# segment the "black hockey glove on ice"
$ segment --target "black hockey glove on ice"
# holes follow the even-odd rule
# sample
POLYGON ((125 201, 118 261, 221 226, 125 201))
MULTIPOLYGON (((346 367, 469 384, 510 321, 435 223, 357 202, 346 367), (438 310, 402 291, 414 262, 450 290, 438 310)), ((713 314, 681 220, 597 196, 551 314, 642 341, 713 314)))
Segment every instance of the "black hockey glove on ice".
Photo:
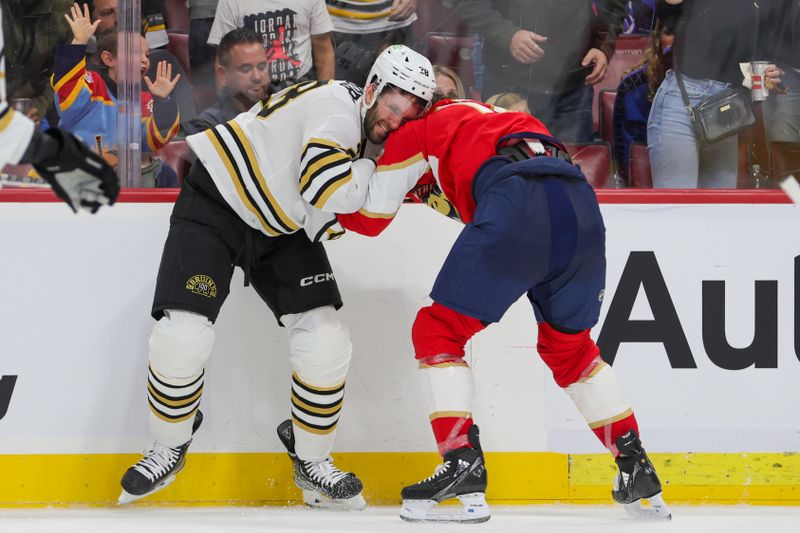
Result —
POLYGON ((59 128, 52 128, 43 133, 36 131, 22 162, 30 162, 43 179, 49 183, 57 196, 62 199, 77 213, 79 208, 94 213, 103 205, 112 205, 116 202, 120 189, 118 177, 112 167, 103 159, 93 152, 74 135, 59 128))

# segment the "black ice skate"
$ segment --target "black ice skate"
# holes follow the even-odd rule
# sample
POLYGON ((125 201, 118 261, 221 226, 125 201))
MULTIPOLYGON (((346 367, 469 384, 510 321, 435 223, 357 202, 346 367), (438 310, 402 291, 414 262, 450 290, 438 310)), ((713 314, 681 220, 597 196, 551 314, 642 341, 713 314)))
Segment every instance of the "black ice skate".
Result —
POLYGON ((623 505, 629 514, 637 518, 662 519, 671 520, 671 512, 663 500, 661 484, 658 478, 653 465, 641 445, 640 439, 634 429, 623 435, 618 437, 616 442, 620 455, 616 460, 619 470, 615 480, 612 495, 615 501, 623 505), (651 507, 643 507, 641 499, 648 499, 651 507))
POLYGON ((414 522, 467 522, 476 523, 488 521, 491 515, 485 499, 488 478, 483 455, 479 441, 479 429, 474 425, 469 429, 468 440, 473 448, 464 447, 452 450, 444 455, 443 461, 431 476, 414 485, 403 488, 401 492, 403 500, 400 516, 403 520, 414 522), (447 514, 430 512, 439 502, 457 497, 463 506, 461 512, 447 514))
MULTIPOLYGON (((155 441, 152 447, 144 452, 144 457, 126 471, 122 478, 121 483, 123 490, 118 500, 118 504, 127 504, 147 496, 160 490, 172 483, 185 464, 187 450, 192 441, 190 440, 184 444, 173 448, 164 447, 155 441)), ((192 436, 201 425, 203 418, 202 412, 198 410, 195 415, 192 430, 192 436)))
POLYGON ((279 425, 277 429, 279 438, 286 448, 293 465, 294 479, 296 485, 302 490, 304 503, 312 507, 347 510, 363 510, 367 505, 361 493, 363 486, 361 481, 354 473, 344 472, 334 466, 332 456, 320 461, 306 461, 299 458, 295 453, 295 440, 291 420, 286 420, 279 425))

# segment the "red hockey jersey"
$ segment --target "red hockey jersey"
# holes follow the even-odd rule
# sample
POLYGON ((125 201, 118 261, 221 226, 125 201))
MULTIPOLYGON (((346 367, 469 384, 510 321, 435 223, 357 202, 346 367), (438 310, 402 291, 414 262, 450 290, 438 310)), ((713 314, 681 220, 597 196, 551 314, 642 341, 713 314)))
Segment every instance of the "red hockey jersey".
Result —
POLYGON ((374 175, 370 182, 365 204, 357 213, 337 215, 344 228, 366 235, 377 235, 388 226, 406 197, 412 201, 425 203, 447 216, 468 223, 472 221, 475 208, 472 187, 476 172, 485 161, 495 155, 500 139, 511 134, 528 132, 537 134, 550 135, 545 126, 529 114, 508 111, 478 102, 467 100, 445 100, 438 103, 423 117, 409 122, 389 136, 374 175))

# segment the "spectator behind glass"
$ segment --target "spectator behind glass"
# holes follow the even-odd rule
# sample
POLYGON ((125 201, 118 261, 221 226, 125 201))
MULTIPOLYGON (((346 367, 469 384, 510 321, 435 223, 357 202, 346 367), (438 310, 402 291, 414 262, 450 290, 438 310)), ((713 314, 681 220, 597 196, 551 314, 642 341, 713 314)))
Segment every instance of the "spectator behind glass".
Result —
POLYGON ((440 65, 434 65, 433 67, 436 83, 436 90, 435 94, 442 98, 457 99, 467 98, 462 81, 458 74, 452 69, 446 66, 440 65))
POLYGON ((192 75, 192 81, 195 88, 202 88, 207 91, 215 91, 215 79, 214 75, 216 51, 214 46, 208 45, 208 39, 214 20, 218 0, 188 0, 189 21, 188 50, 192 75))
POLYGON ((360 86, 365 85, 368 73, 377 56, 385 47, 395 44, 407 44, 410 26, 416 19, 417 0, 325 0, 335 31, 333 35, 336 46, 336 79, 350 80, 360 86))
MULTIPOLYGON (((193 97, 191 82, 177 58, 164 48, 150 51, 150 67, 146 75, 155 80, 157 75, 156 68, 162 61, 166 61, 179 81, 172 95, 178 106, 182 126, 198 115, 193 97)), ((117 27, 118 0, 89 0, 85 2, 90 8, 92 22, 99 21, 97 28, 97 35, 106 30, 117 27)), ((101 69, 105 68, 96 50, 96 43, 94 37, 87 44, 87 50, 91 57, 92 63, 101 69)), ((159 5, 164 3, 160 1, 148 0, 142 2, 143 19, 143 29, 147 23, 147 17, 144 10, 162 9, 159 5)), ((159 32, 147 32, 149 38, 156 42, 163 40, 158 37, 159 32)), ((90 71, 95 67, 89 66, 90 71)), ((166 31, 162 36, 166 37, 166 31)))
MULTIPOLYGON (((86 72, 86 45, 100 24, 99 19, 91 23, 88 6, 75 4, 71 9, 71 16, 66 17, 74 36, 71 44, 59 45, 56 49, 53 82, 62 128, 73 133, 107 160, 112 166, 116 166, 118 158, 117 118, 118 114, 116 97, 118 60, 117 55, 117 31, 114 26, 100 33, 97 40, 98 54, 107 69, 100 72, 86 72)), ((178 81, 178 77, 173 77, 169 63, 162 61, 157 65, 155 82, 146 75, 149 67, 148 48, 145 37, 141 37, 141 71, 148 90, 142 92, 141 120, 143 162, 153 173, 152 179, 158 186, 175 186, 177 181, 167 167, 153 165, 149 155, 166 145, 174 136, 179 129, 177 106, 169 96, 178 81), (160 167, 164 172, 158 173, 160 167)))
POLYGON ((628 168, 631 143, 647 144, 647 124, 653 99, 666 74, 667 69, 671 67, 671 48, 674 38, 673 32, 657 19, 650 37, 650 45, 645 52, 643 61, 622 79, 618 87, 613 112, 613 154, 618 173, 625 183, 629 183, 628 168))
MULTIPOLYGON (((735 188, 737 183, 738 147, 735 135, 711 144, 701 143, 698 139, 678 87, 675 71, 680 71, 692 107, 711 96, 740 85, 743 79, 738 63, 762 59, 769 47, 769 37, 772 30, 769 26, 772 10, 780 10, 784 0, 763 0, 757 3, 750 0, 659 0, 658 15, 667 24, 675 24, 675 43, 673 49, 673 69, 668 72, 653 101, 647 128, 648 147, 654 188, 735 188)), ((767 71, 768 80, 777 81, 779 70, 774 65, 767 71)))
POLYGON ((266 51, 262 45, 260 36, 248 28, 237 28, 224 35, 217 50, 218 70, 220 76, 225 82, 219 97, 219 102, 200 113, 189 125, 186 134, 190 135, 230 120, 239 114, 248 110, 266 96, 269 82, 266 51))
POLYGON ((589 142, 594 138, 592 113, 593 91, 592 86, 603 79, 625 14, 625 2, 618 0, 459 0, 456 12, 478 33, 484 38, 482 63, 484 67, 483 95, 504 92, 516 92, 525 96, 531 112, 545 124, 554 136, 565 142, 589 142))
POLYGON ((509 92, 494 94, 486 100, 486 103, 490 105, 508 110, 508 111, 521 112, 531 114, 525 97, 517 93, 509 92))
POLYGON ((769 60, 774 60, 781 71, 781 76, 785 89, 772 90, 765 103, 764 113, 767 141, 800 142, 800 0, 792 0, 785 7, 786 11, 776 13, 774 42, 775 48, 769 60))
POLYGON ((223 35, 238 27, 251 28, 262 37, 262 43, 267 51, 268 65, 271 82, 278 84, 303 79, 333 79, 335 72, 334 48, 330 34, 334 29, 323 0, 219 0, 208 43, 217 46, 223 35))
POLYGON ((72 3, 72 0, 2 0, 1 4, 4 41, 4 54, 6 61, 6 75, 7 97, 10 102, 18 98, 32 98, 32 104, 26 115, 35 122, 39 122, 51 111, 49 123, 56 125, 58 116, 53 109, 54 96, 50 83, 50 77, 53 71, 53 51, 58 44, 68 43, 72 35, 64 18, 72 3))

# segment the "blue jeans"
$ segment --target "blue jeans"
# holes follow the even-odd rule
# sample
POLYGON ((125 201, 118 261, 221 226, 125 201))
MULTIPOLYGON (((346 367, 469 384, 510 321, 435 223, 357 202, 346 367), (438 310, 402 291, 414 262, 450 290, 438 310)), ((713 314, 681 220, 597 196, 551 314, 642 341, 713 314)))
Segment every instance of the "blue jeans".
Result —
POLYGON ((786 73, 781 77, 788 90, 787 94, 779 94, 771 92, 764 105, 764 116, 766 133, 768 141, 800 142, 800 73, 785 65, 779 65, 786 73))
MULTIPOLYGON (((712 144, 704 144, 699 141, 681 95, 674 72, 670 70, 656 93, 650 113, 647 127, 648 147, 654 188, 736 188, 738 159, 738 136, 732 136, 712 144)), ((698 80, 682 76, 691 105, 695 106, 707 97, 728 90, 732 84, 711 80, 698 80)))

